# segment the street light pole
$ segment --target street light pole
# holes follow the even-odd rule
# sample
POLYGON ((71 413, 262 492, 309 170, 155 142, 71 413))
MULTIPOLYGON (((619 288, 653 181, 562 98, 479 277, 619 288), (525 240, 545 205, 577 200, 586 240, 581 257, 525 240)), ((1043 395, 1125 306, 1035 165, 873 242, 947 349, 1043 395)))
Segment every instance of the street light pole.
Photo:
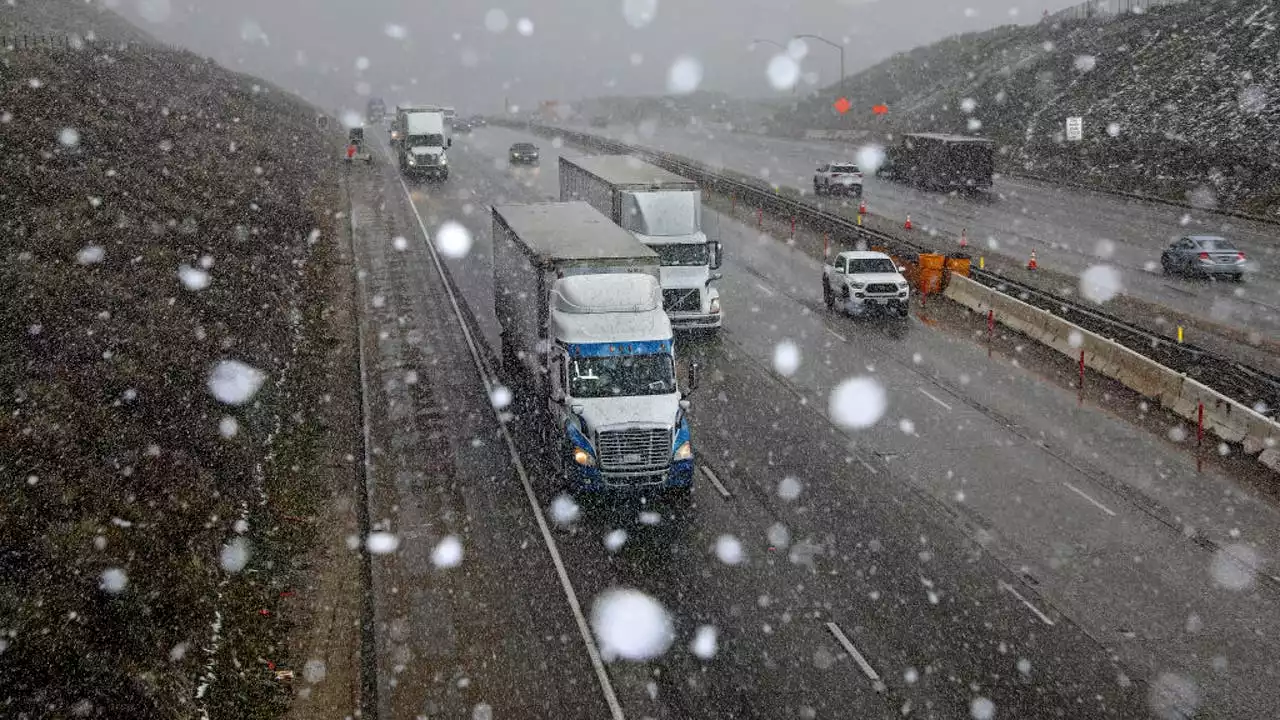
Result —
POLYGON ((797 38, 807 38, 817 40, 833 47, 839 51, 840 63, 840 78, 839 91, 844 92, 845 72, 844 48, 842 44, 838 44, 823 37, 811 34, 801 34, 794 37, 797 38))

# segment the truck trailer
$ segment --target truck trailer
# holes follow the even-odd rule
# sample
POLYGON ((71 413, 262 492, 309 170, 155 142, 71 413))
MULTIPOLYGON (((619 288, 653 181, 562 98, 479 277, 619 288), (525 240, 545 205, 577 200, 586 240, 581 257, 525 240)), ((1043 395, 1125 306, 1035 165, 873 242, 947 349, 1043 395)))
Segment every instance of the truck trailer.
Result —
POLYGON ((654 250, 661 259, 660 277, 664 307, 676 330, 721 329, 723 321, 719 292, 712 284, 722 276, 716 270, 721 266, 722 252, 719 241, 709 241, 701 227, 701 194, 696 182, 631 157, 607 155, 575 158, 559 157, 560 200, 584 200, 654 250))
MULTIPOLYGON (((518 401, 517 414, 528 421, 568 489, 574 492, 623 491, 669 491, 686 494, 693 484, 694 457, 687 411, 691 404, 678 387, 673 329, 661 303, 659 256, 584 202, 493 206, 492 210, 495 313, 500 324, 502 376, 518 401)), ((690 391, 697 385, 697 365, 691 369, 690 391)))
POLYGON ((877 176, 887 176, 897 181, 932 189, 955 190, 982 190, 992 187, 994 168, 994 142, 985 138, 935 133, 914 133, 902 135, 897 144, 887 150, 884 164, 876 169, 877 176))

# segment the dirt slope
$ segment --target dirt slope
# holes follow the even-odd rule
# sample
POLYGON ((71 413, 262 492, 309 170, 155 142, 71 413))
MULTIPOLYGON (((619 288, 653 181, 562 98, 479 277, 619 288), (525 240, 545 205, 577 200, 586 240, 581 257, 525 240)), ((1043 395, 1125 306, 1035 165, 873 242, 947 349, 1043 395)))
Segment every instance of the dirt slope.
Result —
POLYGON ((299 553, 313 545, 315 528, 305 520, 325 497, 316 475, 324 464, 342 465, 323 444, 328 383, 341 380, 324 357, 336 331, 327 308, 336 265, 332 213, 338 208, 335 141, 317 131, 312 108, 252 78, 236 75, 191 54, 156 50, 0 52, 0 136, 0 239, 0 476, 0 717, 269 717, 286 707, 290 689, 277 682, 267 663, 287 659, 288 618, 277 611, 292 593, 299 553), (234 374, 241 387, 262 381, 253 398, 236 406, 212 397, 211 368, 230 359, 257 370, 234 374))

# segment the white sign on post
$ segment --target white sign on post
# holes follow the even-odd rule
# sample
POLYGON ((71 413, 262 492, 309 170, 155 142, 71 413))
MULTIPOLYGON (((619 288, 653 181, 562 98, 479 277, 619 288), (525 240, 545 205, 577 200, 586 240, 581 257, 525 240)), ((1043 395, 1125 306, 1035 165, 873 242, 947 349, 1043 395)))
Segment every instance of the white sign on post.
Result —
POLYGON ((1083 138, 1083 117, 1076 116, 1066 118, 1066 139, 1069 141, 1081 141, 1083 138))

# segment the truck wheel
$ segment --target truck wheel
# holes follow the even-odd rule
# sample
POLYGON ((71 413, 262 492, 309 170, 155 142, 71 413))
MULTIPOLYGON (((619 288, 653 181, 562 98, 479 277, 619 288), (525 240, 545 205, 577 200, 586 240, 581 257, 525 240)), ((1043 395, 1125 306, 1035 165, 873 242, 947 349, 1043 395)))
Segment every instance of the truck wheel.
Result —
POLYGON ((814 196, 820 196, 823 194, 822 189, 818 182, 815 179, 814 184, 814 196))

